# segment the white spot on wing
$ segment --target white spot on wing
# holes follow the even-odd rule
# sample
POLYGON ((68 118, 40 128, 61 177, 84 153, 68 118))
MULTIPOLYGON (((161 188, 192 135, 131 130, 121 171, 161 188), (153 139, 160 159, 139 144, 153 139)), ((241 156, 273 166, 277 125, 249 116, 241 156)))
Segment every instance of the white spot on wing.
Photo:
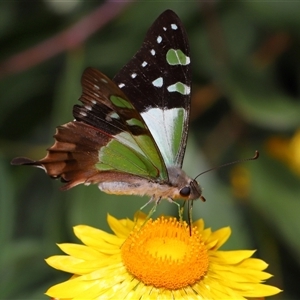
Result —
POLYGON ((143 67, 147 66, 148 63, 145 61, 144 61, 141 66, 143 67))
POLYGON ((95 100, 90 101, 94 104, 97 104, 97 101, 95 100))
POLYGON ((124 83, 120 83, 118 86, 120 87, 118 88, 122 88, 126 85, 124 83))
POLYGON ((109 83, 108 82, 106 79, 102 78, 101 77, 101 81, 105 83, 109 83))
POLYGON ((158 87, 162 87, 163 85, 163 79, 164 78, 160 77, 158 78, 153 81, 152 82, 153 86, 158 87))
POLYGON ((97 97, 99 97, 99 94, 95 93, 93 94, 97 97))
POLYGON ((94 88, 98 90, 100 89, 98 85, 94 84, 94 88))
POLYGON ((191 88, 189 86, 185 86, 186 95, 189 95, 191 91, 191 88))
POLYGON ((163 37, 159 36, 157 38, 157 42, 159 45, 162 41, 162 38, 163 37))
POLYGON ((177 30, 178 28, 179 27, 175 24, 171 24, 171 28, 174 30, 177 30))
POLYGON ((155 51, 154 49, 150 49, 152 50, 150 51, 152 56, 154 56, 156 52, 155 51))
POLYGON ((110 114, 106 115, 105 119, 107 119, 105 120, 111 122, 113 118, 114 119, 120 119, 120 116, 115 112, 111 112, 113 113, 108 113, 110 114))
POLYGON ((110 117, 116 119, 120 119, 120 117, 116 112, 112 112, 110 115, 110 117))
POLYGON ((173 92, 177 91, 176 85, 174 84, 169 86, 168 85, 167 89, 169 92, 173 92))
POLYGON ((136 78, 137 74, 136 73, 132 73, 131 76, 133 79, 136 78))
POLYGON ((87 105, 86 104, 85 108, 90 111, 92 110, 92 107, 87 105))
POLYGON ((166 31, 168 29, 165 27, 163 27, 163 30, 166 31))
POLYGON ((82 111, 80 111, 80 114, 85 117, 87 116, 87 113, 86 113, 82 111))

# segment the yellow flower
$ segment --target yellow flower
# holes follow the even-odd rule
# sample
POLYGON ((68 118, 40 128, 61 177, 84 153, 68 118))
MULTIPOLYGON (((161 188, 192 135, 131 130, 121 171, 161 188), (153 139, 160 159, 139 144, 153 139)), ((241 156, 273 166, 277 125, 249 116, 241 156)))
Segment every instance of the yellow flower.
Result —
POLYGON ((280 292, 278 288, 262 283, 272 275, 262 271, 268 266, 264 261, 251 257, 254 251, 245 250, 229 251, 218 250, 227 240, 231 233, 230 228, 226 227, 213 232, 209 227, 205 229, 203 220, 196 221, 193 225, 191 235, 189 228, 186 223, 182 223, 171 217, 161 217, 155 220, 150 219, 145 224, 145 214, 138 212, 134 221, 127 219, 118 220, 108 214, 108 223, 115 234, 111 234, 89 226, 81 225, 74 227, 75 234, 85 245, 71 244, 60 244, 59 246, 67 255, 52 256, 46 260, 49 265, 57 269, 74 274, 71 279, 50 288, 45 294, 56 299, 218 299, 241 299, 274 295, 280 292))

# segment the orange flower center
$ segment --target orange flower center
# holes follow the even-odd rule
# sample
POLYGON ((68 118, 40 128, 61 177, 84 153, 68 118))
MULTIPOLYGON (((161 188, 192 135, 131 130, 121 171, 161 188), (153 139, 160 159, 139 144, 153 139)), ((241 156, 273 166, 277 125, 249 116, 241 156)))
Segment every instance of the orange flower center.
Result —
POLYGON ((206 273, 208 269, 209 261, 207 250, 196 227, 192 228, 192 235, 186 223, 180 223, 174 218, 167 218, 161 217, 154 221, 151 218, 141 229, 135 228, 124 243, 121 250, 123 262, 129 272, 146 285, 151 285, 158 288, 163 288, 175 290, 191 285, 200 280, 206 273))

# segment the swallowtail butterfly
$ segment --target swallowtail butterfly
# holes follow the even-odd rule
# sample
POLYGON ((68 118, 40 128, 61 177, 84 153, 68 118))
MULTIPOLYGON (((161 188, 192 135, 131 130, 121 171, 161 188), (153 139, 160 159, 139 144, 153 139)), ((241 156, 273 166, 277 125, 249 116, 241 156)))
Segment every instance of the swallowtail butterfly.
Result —
POLYGON ((96 69, 88 68, 83 73, 81 82, 82 88, 81 105, 75 105, 73 109, 74 121, 58 126, 54 136, 55 142, 48 150, 47 156, 40 160, 33 160, 26 158, 15 158, 11 163, 15 165, 30 165, 42 168, 51 178, 60 178, 65 184, 62 189, 67 190, 79 184, 97 184, 100 189, 106 193, 119 194, 150 195, 152 201, 157 203, 162 199, 173 201, 179 199, 192 201, 199 198, 203 200, 201 188, 197 182, 186 174, 182 169, 188 133, 191 93, 191 65, 189 45, 186 32, 178 16, 168 9, 160 15, 150 28, 141 47, 131 60, 122 68, 112 80, 96 69))

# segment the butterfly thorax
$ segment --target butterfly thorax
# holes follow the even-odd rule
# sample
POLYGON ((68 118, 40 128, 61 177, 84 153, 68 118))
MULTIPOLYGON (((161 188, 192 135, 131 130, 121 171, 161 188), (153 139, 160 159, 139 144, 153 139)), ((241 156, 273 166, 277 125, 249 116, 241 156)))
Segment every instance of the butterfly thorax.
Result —
POLYGON ((175 199, 194 200, 200 198, 202 194, 201 188, 197 182, 193 179, 188 176, 181 168, 173 166, 174 167, 167 167, 169 179, 167 182, 163 181, 157 181, 140 177, 138 179, 135 175, 132 181, 127 177, 126 181, 119 180, 106 182, 102 182, 98 184, 99 189, 107 193, 115 194, 130 195, 140 195, 142 196, 147 195, 157 200, 160 199, 168 199, 177 200, 175 199))

